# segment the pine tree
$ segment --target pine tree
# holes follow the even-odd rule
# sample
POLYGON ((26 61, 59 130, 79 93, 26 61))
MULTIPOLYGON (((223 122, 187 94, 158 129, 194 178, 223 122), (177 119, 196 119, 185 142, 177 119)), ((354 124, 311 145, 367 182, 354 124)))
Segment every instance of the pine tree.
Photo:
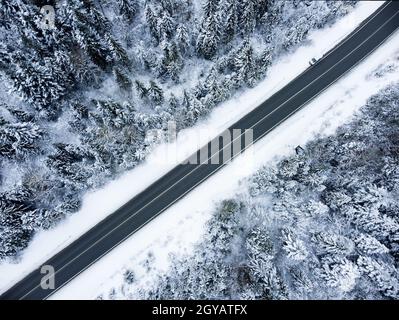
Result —
POLYGON ((87 164, 92 161, 89 155, 83 149, 73 145, 59 143, 54 145, 55 149, 54 153, 49 155, 46 161, 47 166, 53 170, 61 177, 67 180, 75 183, 77 187, 82 187, 86 183, 89 173, 90 168, 87 164))
POLYGON ((173 19, 167 11, 163 11, 162 16, 158 18, 158 26, 161 40, 162 39, 169 39, 174 32, 175 30, 175 23, 173 19))
POLYGON ((150 5, 146 5, 145 10, 145 15, 147 24, 150 30, 151 34, 158 43, 160 39, 160 35, 158 25, 158 18, 154 11, 150 5))
POLYGON ((379 291, 384 295, 391 298, 397 299, 399 296, 399 278, 398 272, 394 267, 387 264, 381 261, 376 260, 370 257, 360 256, 357 261, 357 265, 359 266, 360 272, 366 275, 370 279, 372 283, 376 288, 379 291))
POLYGON ((119 10, 119 14, 121 15, 128 20, 129 23, 132 23, 133 20, 137 14, 138 13, 139 5, 137 0, 116 0, 119 10))
POLYGON ((148 96, 148 90, 142 82, 138 80, 135 80, 135 84, 136 90, 138 93, 140 98, 142 99, 148 96))
POLYGON ((273 245, 268 235, 263 232, 259 229, 254 229, 248 236, 246 240, 246 247, 249 255, 248 264, 251 270, 256 278, 255 281, 258 282, 261 288, 260 292, 262 296, 256 297, 259 299, 274 299, 283 298, 286 294, 286 289, 274 263, 274 252, 273 245))
POLYGON ((258 228, 254 228, 256 229, 252 230, 246 239, 246 247, 249 255, 255 258, 263 256, 267 256, 271 258, 274 253, 274 247, 272 242, 270 238, 267 233, 262 230, 258 228))
POLYGON ((161 6, 163 10, 167 11, 170 15, 173 15, 175 11, 175 10, 178 5, 175 1, 171 0, 159 0, 161 6))
POLYGON ((239 24, 241 32, 242 35, 245 36, 249 35, 254 32, 256 24, 256 13, 254 4, 254 0, 242 0, 240 4, 241 4, 239 20, 239 24))
POLYGON ((169 110, 171 114, 173 114, 179 109, 180 105, 178 100, 174 94, 172 93, 169 98, 168 103, 168 110, 169 110))
POLYGON ((154 39, 157 44, 164 40, 170 40, 172 35, 175 33, 176 24, 175 20, 173 16, 174 11, 173 6, 170 2, 165 1, 161 1, 158 5, 151 6, 150 4, 146 4, 145 9, 145 15, 147 24, 154 39))
POLYGON ((118 68, 114 68, 113 73, 115 77, 115 79, 120 89, 128 93, 131 92, 132 88, 132 82, 128 76, 118 68))
POLYGON ((189 49, 190 45, 190 41, 189 34, 186 27, 182 24, 179 24, 176 31, 176 38, 177 44, 180 50, 180 52, 185 53, 187 53, 189 49))
POLYGON ((385 254, 389 252, 388 248, 373 237, 366 234, 361 234, 355 238, 356 247, 362 252, 369 255, 376 254, 385 254))
POLYGON ((304 271, 303 271, 299 268, 293 268, 290 270, 290 274, 292 278, 294 287, 296 291, 300 293, 300 297, 304 296, 301 294, 307 294, 311 293, 314 289, 314 285, 312 281, 304 271))
POLYGON ((49 107, 54 108, 54 103, 64 96, 70 83, 68 77, 63 76, 63 70, 56 67, 61 66, 50 58, 46 58, 39 62, 35 61, 31 62, 23 62, 19 65, 16 66, 15 71, 10 77, 13 83, 13 91, 19 94, 26 101, 33 104, 38 110, 42 110, 50 114, 58 111, 49 107))
POLYGON ((271 64, 272 58, 272 48, 269 47, 264 50, 263 50, 261 54, 256 60, 256 64, 259 69, 259 72, 258 72, 260 76, 265 75, 267 71, 271 64))
POLYGON ((348 255, 352 252, 353 248, 353 244, 348 238, 331 233, 323 232, 317 232, 312 235, 311 239, 321 253, 326 252, 330 254, 338 255, 342 255, 344 256, 348 255))
POLYGON ((257 21, 260 21, 265 14, 266 13, 267 13, 269 5, 269 0, 255 0, 254 5, 256 16, 257 21))
POLYGON ((329 211, 329 208, 323 203, 319 201, 311 200, 307 202, 304 207, 304 214, 311 217, 322 217, 327 215, 329 211))
POLYGON ((205 108, 203 104, 198 99, 191 95, 185 90, 184 90, 182 102, 182 105, 184 109, 184 123, 186 123, 186 125, 191 125, 195 123, 198 119, 199 117, 205 113, 205 108))
POLYGON ((35 120, 35 118, 33 114, 25 110, 20 109, 12 106, 10 106, 3 104, 0 103, 0 107, 8 110, 13 117, 19 122, 34 122, 35 120))
POLYGON ((29 226, 23 224, 21 217, 24 213, 34 210, 34 209, 27 199, 29 193, 25 192, 26 190, 17 189, 9 192, 0 194, 0 232, 2 236, 0 238, 0 259, 11 256, 14 256, 18 254, 20 250, 24 249, 27 245, 32 236, 32 232, 29 226))
POLYGON ((124 280, 125 280, 127 284, 133 284, 136 278, 134 271, 130 270, 126 270, 124 274, 124 280))
POLYGON ((242 44, 234 57, 233 64, 238 76, 239 82, 245 82, 248 86, 252 86, 256 83, 255 65, 255 61, 254 56, 253 49, 251 45, 247 39, 242 44))
POLYGON ((4 70, 9 68, 13 59, 13 57, 11 53, 11 48, 10 48, 3 43, 0 43, 0 69, 4 70))
POLYGON ((217 15, 218 0, 207 0, 203 8, 204 14, 196 44, 197 52, 205 58, 210 59, 215 55, 219 43, 220 35, 220 23, 218 13, 217 15))
POLYGON ((386 215, 380 213, 375 207, 365 209, 363 208, 358 208, 358 209, 352 220, 354 224, 361 228, 365 231, 373 236, 378 239, 383 239, 396 232, 399 230, 399 225, 396 220, 386 215))
POLYGON ((283 248, 286 253, 288 257, 296 261, 301 261, 305 259, 308 255, 307 249, 306 248, 304 242, 299 239, 296 237, 291 229, 286 228, 281 231, 282 234, 283 248))
POLYGON ((23 157, 29 153, 37 150, 39 140, 43 137, 43 132, 40 127, 30 122, 24 122, 20 123, 10 124, 5 124, 0 126, 0 140, 1 144, 0 151, 0 155, 11 158, 14 157, 23 157))
POLYGON ((157 72, 159 77, 167 77, 177 82, 180 71, 182 69, 183 65, 181 56, 177 46, 174 41, 170 42, 165 42, 165 41, 161 44, 163 51, 163 55, 157 67, 157 72))
POLYGON ((97 110, 96 119, 99 119, 99 125, 104 124, 108 127, 122 128, 125 125, 131 123, 131 116, 127 107, 127 105, 123 105, 117 102, 110 100, 106 101, 102 100, 92 100, 93 104, 95 105, 97 110))
POLYGON ((357 279, 360 275, 358 268, 355 264, 348 260, 349 259, 333 256, 327 256, 322 259, 321 268, 317 270, 316 274, 322 279, 323 279, 328 287, 337 288, 343 293, 351 291, 354 287, 357 279))
POLYGON ((228 0, 227 2, 226 0, 225 10, 226 18, 224 26, 224 30, 223 39, 225 43, 229 43, 236 36, 238 27, 238 5, 236 0, 228 0))

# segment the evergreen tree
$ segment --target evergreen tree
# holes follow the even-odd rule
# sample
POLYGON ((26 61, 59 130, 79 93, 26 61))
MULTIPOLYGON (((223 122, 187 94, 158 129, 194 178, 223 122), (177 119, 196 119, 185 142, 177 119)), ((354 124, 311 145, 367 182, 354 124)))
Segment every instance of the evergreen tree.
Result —
POLYGON ((296 261, 300 261, 305 260, 308 254, 307 250, 303 242, 295 236, 292 230, 286 228, 282 230, 282 234, 283 248, 286 253, 288 257, 296 261))
POLYGON ((145 12, 146 21, 152 35, 157 41, 159 41, 159 37, 158 24, 157 17, 154 12, 150 5, 146 5, 145 12))
POLYGON ((36 125, 30 122, 21 122, 23 123, 8 124, 4 124, 0 126, 0 140, 1 144, 0 149, 0 155, 11 158, 14 157, 22 157, 33 151, 37 151, 39 146, 38 143, 43 135, 43 131, 36 125))
POLYGON ((312 242, 314 242, 320 253, 327 253, 337 255, 342 255, 346 256, 350 254, 353 249, 353 245, 349 239, 345 237, 339 236, 332 233, 322 232, 317 232, 312 235, 312 242))
POLYGON ((256 80, 255 67, 256 69, 254 58, 253 49, 251 45, 247 39, 242 44, 235 56, 233 61, 234 67, 237 73, 239 83, 240 82, 245 82, 248 86, 252 86, 255 84, 256 80))
POLYGON ((178 77, 181 70, 183 66, 181 56, 177 46, 174 41, 170 42, 162 42, 163 55, 157 67, 157 72, 160 77, 168 77, 175 81, 178 81, 178 77))
POLYGON ((90 159, 90 155, 80 148, 73 145, 59 143, 53 146, 56 148, 54 153, 48 156, 47 163, 48 167, 55 171, 59 176, 68 181, 74 182, 78 186, 83 187, 88 177, 90 168, 88 165, 93 159, 90 159))
POLYGON ((135 80, 135 84, 136 90, 138 93, 140 98, 142 99, 148 96, 148 90, 142 82, 138 80, 135 80))
POLYGON ((106 50, 110 53, 107 55, 107 60, 111 62, 117 62, 125 66, 129 66, 130 62, 126 51, 125 50, 118 41, 117 41, 111 36, 107 34, 105 34, 105 40, 108 50, 106 50))
POLYGON ((361 273, 367 275, 367 276, 378 291, 391 298, 397 299, 399 295, 399 282, 398 271, 394 267, 387 264, 381 261, 376 260, 370 257, 360 256, 357 261, 357 265, 358 265, 361 273))
POLYGON ((98 120, 99 125, 105 124, 107 127, 111 127, 120 128, 127 124, 131 122, 131 116, 129 113, 130 110, 121 104, 111 100, 106 101, 100 100, 93 100, 93 104, 95 105, 97 110, 97 114, 95 115, 95 119, 98 120))
POLYGON ((225 43, 229 43, 236 36, 238 29, 238 21, 239 15, 238 8, 238 4, 236 0, 228 0, 225 4, 225 10, 226 18, 224 28, 224 32, 223 39, 225 43))
POLYGON ((124 18, 128 20, 129 23, 132 23, 133 19, 134 19, 138 12, 139 6, 139 4, 137 0, 117 0, 117 4, 119 9, 119 14, 123 16, 124 18))
POLYGON ((179 109, 180 105, 178 100, 176 96, 172 93, 169 98, 168 101, 168 111, 169 109, 171 114, 172 112, 172 114, 179 109))
POLYGON ((117 83, 121 90, 122 90, 129 93, 132 89, 132 82, 128 76, 121 70, 118 68, 114 68, 113 72, 117 83))
POLYGON ((257 59, 256 64, 259 70, 259 74, 264 76, 266 73, 268 69, 271 64, 272 58, 272 51, 271 53, 272 48, 269 48, 269 47, 265 49, 257 59))
POLYGON ((203 104, 198 99, 191 95, 185 90, 184 90, 182 102, 182 105, 184 109, 184 122, 190 125, 194 124, 198 119, 199 117, 205 113, 205 108, 203 104))
POLYGON ((164 95, 162 90, 154 81, 150 81, 150 85, 148 89, 148 96, 151 101, 156 104, 162 103, 164 100, 164 95))
POLYGON ((357 279, 360 275, 358 268, 355 264, 348 260, 349 259, 333 256, 327 256, 322 259, 322 264, 321 269, 317 270, 317 275, 322 279, 323 279, 328 287, 337 288, 343 292, 348 292, 354 288, 357 279))
POLYGON ((180 24, 179 24, 176 30, 176 38, 177 44, 181 53, 187 53, 189 49, 190 45, 190 41, 189 34, 186 27, 184 25, 180 24))
POLYGON ((257 21, 260 21, 265 14, 267 13, 269 5, 269 0, 255 0, 254 2, 254 6, 256 14, 256 17, 257 21))
POLYGON ((366 234, 361 234, 355 238, 356 247, 362 252, 369 255, 376 254, 385 254, 389 252, 388 248, 373 237, 366 234))
POLYGON ((168 12, 168 11, 164 10, 161 17, 159 17, 158 26, 160 35, 161 35, 160 39, 169 39, 171 36, 175 31, 175 23, 173 19, 168 12))
POLYGON ((30 193, 25 190, 19 189, 15 189, 7 193, 0 193, 0 232, 2 236, 0 238, 0 259, 9 256, 14 256, 19 253, 19 251, 25 248, 32 235, 31 229, 26 224, 24 227, 21 217, 23 214, 34 210, 34 209, 27 199, 30 193))
MULTIPOLYGON (((168 120, 178 118, 178 129, 191 125, 244 84, 251 85, 261 76, 259 64, 267 65, 271 60, 266 49, 272 53, 303 40, 309 29, 321 26, 348 11, 349 4, 311 4, 309 11, 305 5, 270 1, 258 0, 246 1, 245 12, 241 1, 234 0, 207 0, 199 15, 191 0, 158 0, 154 1, 122 0, 113 1, 71 0, 55 3, 55 28, 43 28, 41 8, 47 1, 0 0, 0 60, 1 96, 4 101, 17 101, 16 107, 0 106, 0 130, 1 190, 5 203, 0 225, 0 257, 16 255, 27 243, 36 230, 50 228, 67 215, 78 210, 83 192, 100 187, 107 181, 133 167, 149 153, 153 145, 162 140, 146 141, 147 130, 164 130, 168 120), (250 37, 248 43, 261 37, 267 44, 262 57, 255 57, 251 48, 241 52, 229 48, 240 34, 250 37), (163 90, 177 92, 187 86, 179 83, 180 78, 190 82, 182 97, 164 98, 163 90), (135 86, 142 101, 130 94, 132 69, 135 74, 135 86), (21 183, 29 192, 29 196, 8 192, 21 183), (216 63, 198 64, 197 57, 192 56, 193 50, 206 59, 214 59, 216 63), (301 28, 291 28, 302 14, 306 19, 301 28), (251 5, 259 28, 252 36, 253 25, 251 5), (274 36, 279 33, 286 34, 287 38, 274 36), (140 112, 133 106, 138 101, 140 112), (155 85, 147 84, 151 78, 155 85), (128 98, 129 103, 118 100, 128 98)), ((321 150, 330 157, 311 172, 313 176, 306 176, 306 163, 302 160, 288 161, 278 175, 253 188, 261 195, 271 197, 282 197, 272 207, 248 205, 248 216, 260 217, 269 211, 288 225, 294 221, 305 230, 305 220, 330 218, 332 226, 340 216, 345 220, 346 226, 355 226, 390 250, 387 254, 374 242, 369 243, 367 249, 357 243, 352 255, 372 255, 388 263, 395 256, 396 216, 384 197, 384 192, 395 194, 397 187, 395 164, 397 134, 386 135, 376 130, 382 150, 390 150, 388 155, 359 141, 351 145, 347 140, 329 144, 321 150), (356 153, 375 150, 379 157, 370 161, 366 171, 375 185, 385 185, 384 190, 352 181, 353 192, 343 180, 331 181, 330 170, 351 170, 351 176, 359 172, 353 168, 361 157, 348 153, 352 149, 356 153), (299 201, 304 189, 313 191, 305 195, 315 201, 312 205, 299 201), (335 193, 351 197, 336 200, 328 195, 335 193), (373 212, 370 218, 362 211, 373 212)), ((177 290, 187 287, 187 297, 285 297, 269 292, 271 287, 278 287, 273 278, 276 272, 280 282, 285 280, 286 271, 280 272, 279 259, 263 260, 260 269, 251 269, 241 231, 222 214, 224 223, 215 223, 211 229, 212 241, 224 230, 216 244, 223 249, 191 263, 190 286, 172 279, 168 284, 177 290), (231 261, 240 261, 239 266, 234 263, 223 264, 226 251, 233 255, 231 261), (196 274, 200 277, 197 293, 196 274), (268 271, 262 274, 262 264, 268 271)), ((280 244, 275 248, 282 251, 280 232, 262 228, 262 232, 280 244)), ((383 114, 392 117, 397 107, 397 97, 392 94, 385 104, 393 108, 383 114)), ((303 241, 308 249, 307 236, 295 229, 293 241, 303 241)), ((310 258, 320 259, 310 254, 300 263, 293 259, 281 259, 288 263, 301 265, 310 258)), ((372 127, 389 127, 381 114, 372 127)), ((242 210, 221 210, 237 218, 242 210)), ((358 140, 369 142, 371 138, 359 131, 358 140)), ((287 256, 284 250, 279 257, 287 256)), ((310 272, 304 267, 301 272, 310 272)))

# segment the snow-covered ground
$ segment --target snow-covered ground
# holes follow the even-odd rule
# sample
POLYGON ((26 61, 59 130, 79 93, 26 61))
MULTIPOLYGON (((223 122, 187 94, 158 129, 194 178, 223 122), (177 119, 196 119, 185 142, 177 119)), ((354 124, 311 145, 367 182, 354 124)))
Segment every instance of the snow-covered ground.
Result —
MULTIPOLYGON (((150 275, 145 271, 148 254, 152 254, 152 266, 161 271, 168 267, 168 254, 179 254, 189 251, 192 246, 201 236, 204 224, 210 216, 214 203, 234 193, 241 179, 273 157, 287 153, 297 144, 302 144, 319 132, 328 133, 350 117, 356 109, 362 105, 369 96, 399 75, 395 73, 376 79, 366 80, 368 72, 394 55, 399 38, 396 34, 348 76, 342 79, 304 109, 281 125, 259 142, 254 150, 255 160, 250 168, 242 155, 229 166, 198 187, 188 195, 84 272, 51 298, 94 298, 101 292, 105 292, 119 280, 123 272, 121 267, 125 265, 136 266, 135 270, 139 285, 146 285, 156 273, 154 269, 150 275)), ((174 163, 159 163, 158 159, 166 152, 167 146, 161 145, 155 149, 147 161, 101 189, 86 195, 81 210, 52 230, 38 233, 28 248, 24 251, 18 264, 4 263, 0 265, 0 292, 5 290, 51 256, 66 246, 134 196, 172 167, 174 163)), ((218 107, 207 120, 180 133, 176 142, 180 159, 191 153, 211 137, 218 134, 287 83, 306 68, 310 59, 314 56, 321 55, 351 31, 363 20, 384 2, 360 2, 354 11, 329 28, 312 32, 309 37, 311 43, 282 58, 271 67, 268 77, 255 88, 241 92, 234 98, 218 107), (205 130, 209 133, 198 138, 197 132, 205 130)))

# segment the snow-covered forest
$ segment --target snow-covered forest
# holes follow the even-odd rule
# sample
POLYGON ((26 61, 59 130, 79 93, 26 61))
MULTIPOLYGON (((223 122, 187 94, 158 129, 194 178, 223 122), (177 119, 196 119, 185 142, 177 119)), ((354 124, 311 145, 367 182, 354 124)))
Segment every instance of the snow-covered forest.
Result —
POLYGON ((179 130, 191 126, 206 115, 216 106, 238 92, 242 88, 254 85, 266 76, 268 67, 272 61, 305 40, 309 30, 325 26, 352 9, 356 1, 199 0, 80 0, 54 1, 55 17, 53 28, 44 28, 40 8, 48 2, 37 0, 0 0, 0 259, 14 257, 27 246, 35 231, 50 228, 79 209, 83 193, 96 188, 142 161, 158 141, 149 140, 145 133, 152 129, 166 129, 168 119, 176 121, 179 130))
MULTIPOLYGON (((124 284, 99 298, 204 299, 399 299, 399 83, 394 83, 371 97, 350 122, 339 127, 333 135, 316 137, 305 145, 297 147, 291 156, 285 156, 272 165, 265 166, 248 178, 235 196, 219 203, 206 227, 205 235, 190 254, 171 257, 172 261, 169 271, 158 275, 158 280, 148 288, 135 287, 135 267, 126 269, 124 284)), ((392 70, 387 68, 373 72, 374 78, 392 70)))

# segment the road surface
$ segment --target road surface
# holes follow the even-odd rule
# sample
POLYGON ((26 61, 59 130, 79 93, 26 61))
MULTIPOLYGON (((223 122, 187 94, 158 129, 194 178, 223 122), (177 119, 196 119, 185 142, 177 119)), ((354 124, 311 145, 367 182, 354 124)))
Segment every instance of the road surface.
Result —
MULTIPOLYGON (((0 299, 44 299, 66 284, 132 234, 180 199, 196 186, 225 165, 227 163, 213 164, 180 164, 82 236, 50 259, 44 265, 54 266, 55 274, 55 289, 43 289, 41 285, 41 267, 31 273, 0 296, 0 299)), ((254 143, 320 93, 325 90, 375 49, 399 27, 399 2, 387 2, 365 21, 358 28, 314 65, 308 69, 258 107, 230 127, 229 131, 236 129, 252 129, 254 143)), ((223 147, 215 151, 219 157, 223 147)), ((241 148, 246 147, 242 141, 241 148)))

